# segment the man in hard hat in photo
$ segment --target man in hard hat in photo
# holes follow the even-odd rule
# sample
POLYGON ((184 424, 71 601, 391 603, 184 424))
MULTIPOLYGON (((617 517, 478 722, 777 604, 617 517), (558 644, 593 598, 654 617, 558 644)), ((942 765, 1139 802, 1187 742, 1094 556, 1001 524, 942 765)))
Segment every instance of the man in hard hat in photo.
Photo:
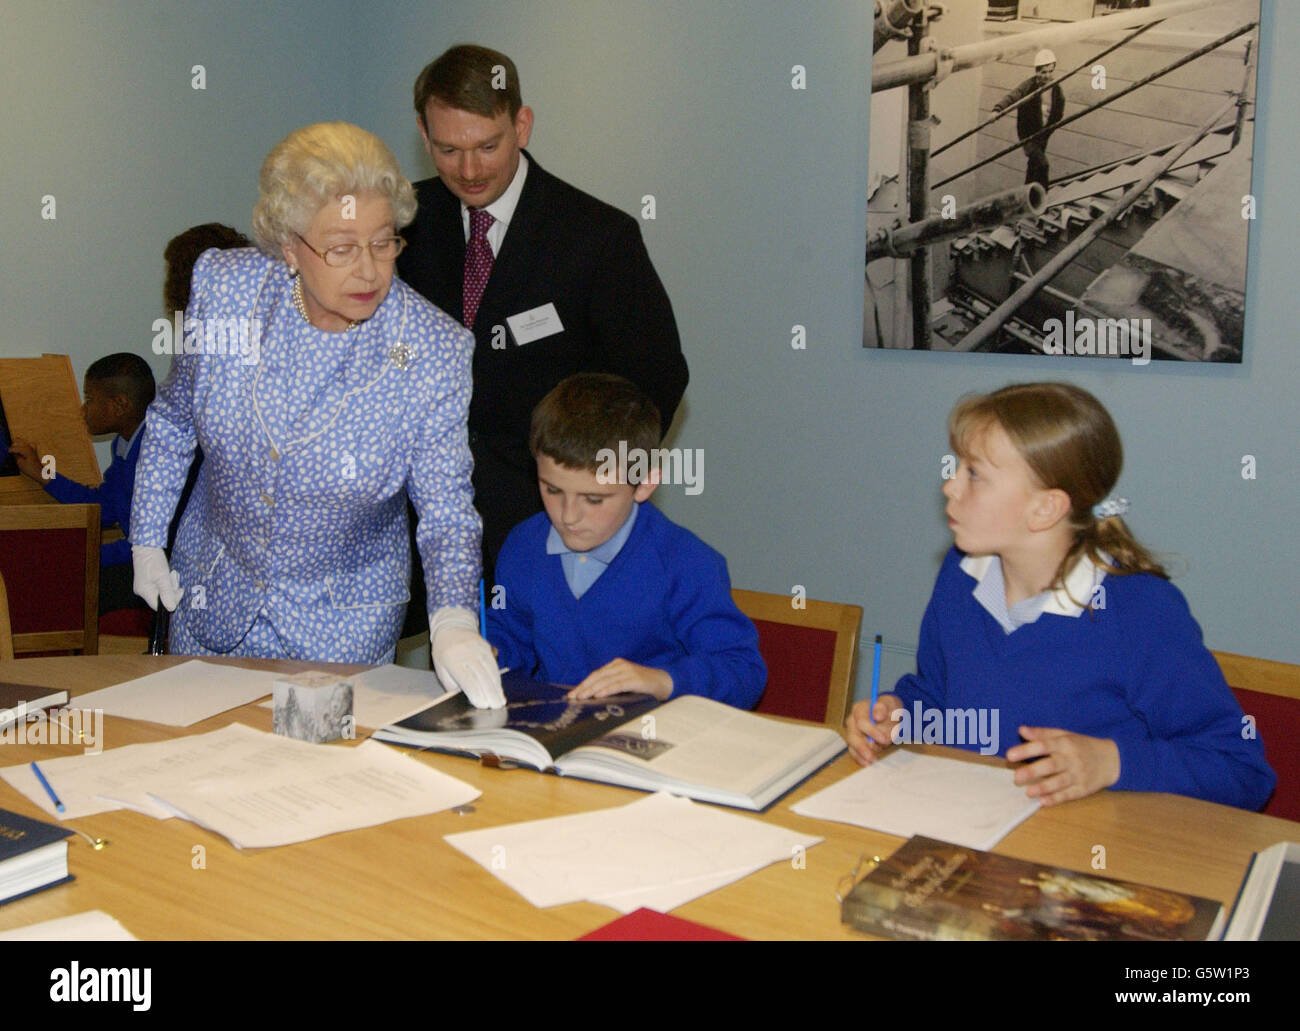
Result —
MULTIPOLYGON (((1059 85, 1053 85, 1038 96, 1021 105, 1017 110, 1017 130, 1028 160, 1025 183, 1040 183, 1046 190, 1049 180, 1049 166, 1046 150, 1052 127, 1062 119, 1064 113, 1065 97, 1059 85), (1048 131, 1032 139, 1046 127, 1048 131)), ((1034 56, 1035 74, 1022 82, 995 105, 994 110, 1000 113, 1051 82, 1056 66, 1056 56, 1051 50, 1043 49, 1034 56)))

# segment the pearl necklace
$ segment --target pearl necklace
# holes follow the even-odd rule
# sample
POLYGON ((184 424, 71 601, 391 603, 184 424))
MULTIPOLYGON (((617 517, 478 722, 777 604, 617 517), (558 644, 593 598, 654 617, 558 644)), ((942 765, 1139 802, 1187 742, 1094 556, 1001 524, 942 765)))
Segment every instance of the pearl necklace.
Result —
MULTIPOLYGON (((294 284, 292 293, 294 305, 304 321, 313 326, 307 312, 302 289, 301 274, 294 275, 294 284)), ((350 320, 344 332, 353 330, 359 325, 358 321, 350 320)))

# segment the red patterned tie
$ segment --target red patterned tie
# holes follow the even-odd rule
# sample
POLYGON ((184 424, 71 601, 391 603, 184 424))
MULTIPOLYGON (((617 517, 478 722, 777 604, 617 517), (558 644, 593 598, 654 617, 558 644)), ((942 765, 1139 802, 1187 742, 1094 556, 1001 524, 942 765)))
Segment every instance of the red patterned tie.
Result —
POLYGON ((467 245, 463 284, 463 323, 468 329, 473 327, 478 307, 492 268, 493 254, 487 239, 487 231, 495 219, 484 209, 470 209, 470 235, 467 245))

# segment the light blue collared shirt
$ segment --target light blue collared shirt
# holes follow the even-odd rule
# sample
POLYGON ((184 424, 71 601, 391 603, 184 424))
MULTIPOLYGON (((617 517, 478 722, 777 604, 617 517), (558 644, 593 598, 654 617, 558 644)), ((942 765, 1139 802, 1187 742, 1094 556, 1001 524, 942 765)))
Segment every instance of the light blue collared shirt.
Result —
POLYGON ((1098 589, 1106 575, 1105 570, 1095 564, 1085 555, 1080 557, 1064 579, 1063 587, 1045 591, 1016 603, 1008 608, 1000 557, 993 555, 979 557, 967 556, 961 560, 961 568, 978 581, 971 595, 999 624, 1008 636, 1020 627, 1034 622, 1044 613, 1075 617, 1085 611, 1084 605, 1101 602, 1099 607, 1104 607, 1104 594, 1098 597, 1098 589))
POLYGON ((145 427, 145 421, 142 419, 135 431, 129 439, 123 437, 119 434, 115 439, 113 443, 114 454, 121 459, 125 459, 141 433, 145 427))
POLYGON ((1035 622, 1042 613, 1053 593, 1049 590, 1017 602, 1008 608, 1006 601, 1005 585, 999 557, 993 556, 992 561, 972 592, 975 598, 994 618, 1008 635, 1021 626, 1035 622))
POLYGON ((546 543, 547 555, 561 555, 561 561, 566 580, 575 598, 581 598, 604 572, 621 550, 631 533, 640 505, 636 503, 620 529, 606 542, 586 552, 571 551, 564 543, 555 527, 551 526, 546 543))

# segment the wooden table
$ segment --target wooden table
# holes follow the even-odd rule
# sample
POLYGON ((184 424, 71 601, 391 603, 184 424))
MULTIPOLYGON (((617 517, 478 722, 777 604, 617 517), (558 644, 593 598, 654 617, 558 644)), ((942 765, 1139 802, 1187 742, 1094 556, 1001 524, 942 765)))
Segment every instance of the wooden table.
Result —
MULTIPOLYGON (((180 819, 162 821, 122 810, 69 821, 70 826, 111 842, 96 852, 78 835, 70 839, 69 862, 76 881, 0 907, 0 931, 96 908, 106 911, 143 939, 574 938, 615 918, 615 910, 585 902, 540 910, 442 840, 443 834, 630 803, 641 793, 521 770, 490 770, 469 759, 415 752, 432 766, 481 789, 473 814, 437 813, 275 849, 241 852, 218 836, 180 819)), ((1040 811, 1002 840, 998 852, 1080 870, 1092 870, 1096 846, 1104 847, 1107 875, 1232 902, 1251 853, 1281 840, 1300 840, 1300 824, 1172 795, 1104 791, 1093 797, 1040 811)), ((835 886, 863 855, 887 855, 902 838, 797 816, 789 805, 852 772, 856 765, 844 755, 756 818, 825 838, 806 853, 804 864, 778 863, 673 911, 676 915, 753 939, 858 938, 840 924, 835 886)), ((0 680, 66 688, 74 696, 186 660, 116 655, 0 661, 0 680)), ((251 704, 183 730, 109 717, 103 722, 106 747, 162 740, 177 733, 205 733, 236 721, 269 731, 271 711, 251 704)), ((77 752, 73 746, 9 744, 0 748, 3 767, 77 752)), ((0 783, 0 807, 47 820, 46 814, 7 785, 0 783)), ((322 667, 352 672, 361 667, 244 661, 240 665, 283 672, 322 667)), ((930 747, 925 750, 968 757, 966 753, 930 747)))

